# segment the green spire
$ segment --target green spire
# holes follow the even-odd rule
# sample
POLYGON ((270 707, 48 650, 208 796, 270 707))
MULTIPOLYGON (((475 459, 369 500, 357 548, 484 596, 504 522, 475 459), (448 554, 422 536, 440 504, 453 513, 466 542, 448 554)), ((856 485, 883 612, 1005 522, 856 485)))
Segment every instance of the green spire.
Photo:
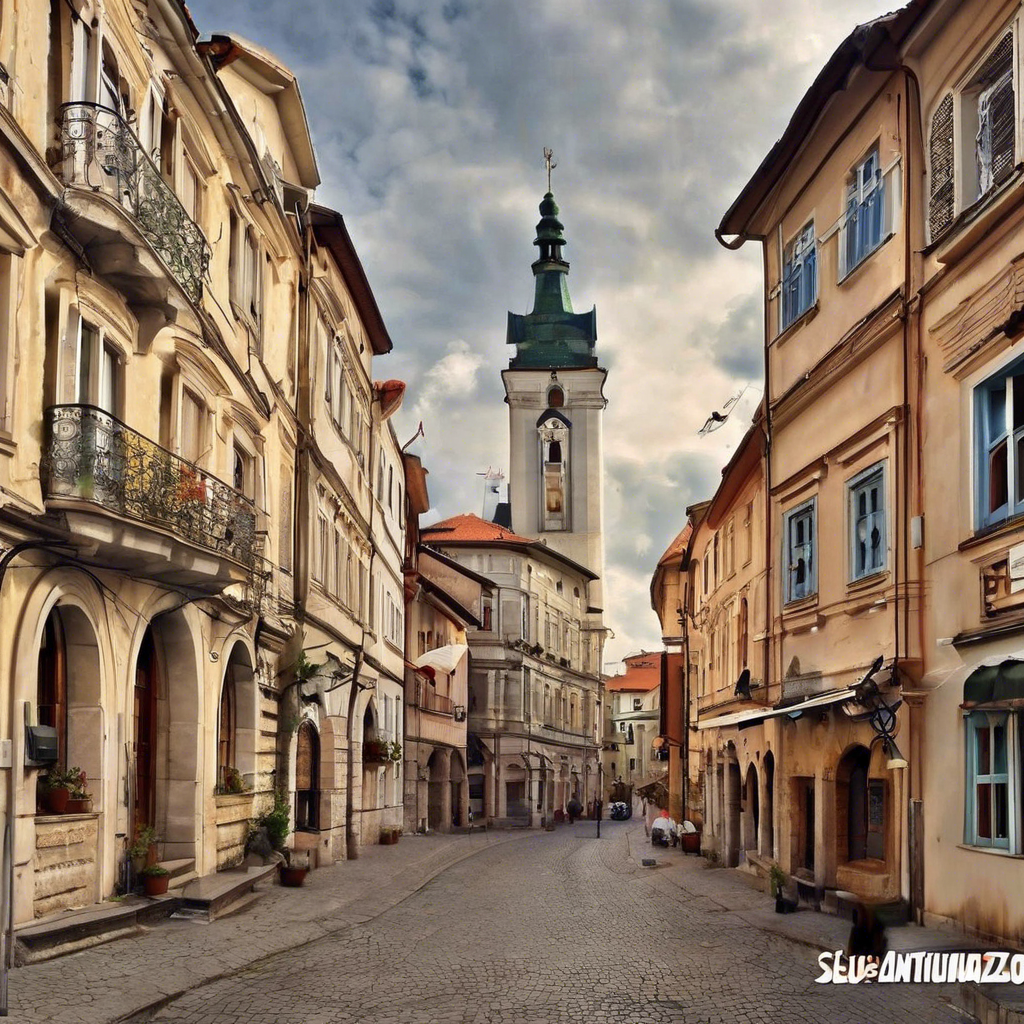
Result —
POLYGON ((579 315, 573 312, 567 281, 569 265, 562 257, 562 247, 566 244, 564 226, 558 218, 559 209, 550 190, 544 195, 539 208, 541 215, 534 244, 540 248, 539 258, 532 264, 535 281, 535 297, 533 311, 525 316, 509 313, 507 343, 516 345, 516 355, 509 361, 512 368, 529 366, 551 368, 578 366, 595 366, 597 361, 593 351, 596 340, 596 311, 579 315))

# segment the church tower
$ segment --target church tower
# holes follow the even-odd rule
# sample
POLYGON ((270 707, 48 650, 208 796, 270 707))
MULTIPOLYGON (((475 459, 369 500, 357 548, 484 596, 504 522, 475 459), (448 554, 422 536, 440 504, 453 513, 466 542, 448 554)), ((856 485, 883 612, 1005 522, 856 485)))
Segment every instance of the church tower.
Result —
POLYGON ((596 353, 596 309, 583 313, 573 313, 567 282, 569 264, 563 259, 564 229, 550 186, 550 151, 546 151, 549 188, 541 203, 535 243, 540 257, 531 265, 535 279, 534 309, 529 315, 508 314, 507 342, 517 348, 502 376, 510 415, 510 458, 509 497, 513 532, 538 539, 602 577, 591 588, 591 613, 603 611, 603 474, 602 419, 606 401, 603 392, 607 371, 598 365, 596 353))

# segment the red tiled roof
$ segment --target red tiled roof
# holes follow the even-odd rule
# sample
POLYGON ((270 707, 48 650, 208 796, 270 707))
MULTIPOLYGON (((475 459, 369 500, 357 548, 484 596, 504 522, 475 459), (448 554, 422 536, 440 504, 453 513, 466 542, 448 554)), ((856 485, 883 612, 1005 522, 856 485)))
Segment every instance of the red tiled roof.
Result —
POLYGON ((660 566, 673 561, 678 561, 686 547, 692 532, 691 524, 688 522, 681 531, 671 543, 659 560, 658 565, 660 566))
POLYGON ((611 678, 606 684, 606 690, 612 692, 626 691, 631 692, 647 692, 659 686, 661 681, 661 660, 664 652, 656 652, 649 654, 635 655, 624 659, 627 667, 625 673, 611 678))
POLYGON ((532 539, 521 536, 498 524, 487 521, 473 514, 461 514, 429 526, 421 528, 421 538, 426 542, 491 542, 502 541, 511 543, 526 544, 535 543, 532 539))

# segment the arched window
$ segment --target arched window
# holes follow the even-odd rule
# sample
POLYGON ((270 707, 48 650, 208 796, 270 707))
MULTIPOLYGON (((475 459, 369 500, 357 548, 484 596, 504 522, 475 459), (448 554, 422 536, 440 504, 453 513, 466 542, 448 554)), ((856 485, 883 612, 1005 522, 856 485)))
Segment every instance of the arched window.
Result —
POLYGON ((295 777, 296 803, 295 826, 296 830, 316 830, 319 826, 319 800, 320 746, 318 733, 312 722, 305 720, 300 724, 297 736, 295 777))
POLYGON ((236 768, 235 743, 237 724, 237 704, 236 685, 233 664, 228 664, 222 687, 218 723, 218 779, 222 787, 228 787, 227 768, 236 768))
POLYGON ((559 386, 553 386, 548 393, 548 408, 560 408, 564 406, 564 392, 559 386))

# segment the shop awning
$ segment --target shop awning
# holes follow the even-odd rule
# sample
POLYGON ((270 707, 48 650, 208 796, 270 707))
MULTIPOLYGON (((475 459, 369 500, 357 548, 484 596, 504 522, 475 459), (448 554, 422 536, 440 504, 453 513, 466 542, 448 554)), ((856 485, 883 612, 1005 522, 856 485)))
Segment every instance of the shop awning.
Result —
POLYGON ((441 672, 448 673, 454 672, 464 656, 468 653, 468 646, 464 644, 450 644, 428 651, 414 660, 417 668, 429 667, 441 672))
POLYGON ((983 665, 975 669, 965 680, 963 698, 965 704, 973 705, 1024 699, 1024 661, 1011 658, 992 665, 983 665))
POLYGON ((849 687, 840 690, 807 698, 784 706, 755 708, 730 714, 699 720, 696 726, 698 730, 731 726, 743 727, 755 724, 766 719, 786 715, 796 717, 808 710, 827 706, 845 701, 855 696, 855 688, 849 687))

